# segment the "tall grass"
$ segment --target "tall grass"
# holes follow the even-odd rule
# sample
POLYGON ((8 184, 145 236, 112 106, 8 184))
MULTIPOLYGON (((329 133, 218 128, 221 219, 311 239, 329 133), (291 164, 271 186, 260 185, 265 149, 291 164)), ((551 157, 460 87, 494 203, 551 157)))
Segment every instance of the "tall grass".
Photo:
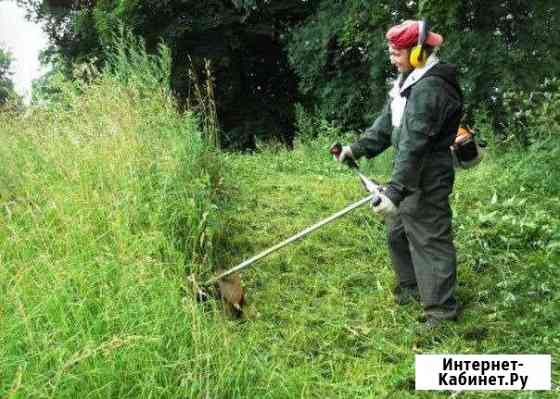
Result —
POLYGON ((221 145, 220 138, 220 132, 217 112, 215 98, 215 79, 213 73, 211 61, 204 58, 204 66, 203 79, 200 79, 197 70, 197 66, 189 55, 188 59, 190 64, 188 75, 192 85, 192 94, 187 100, 187 107, 196 109, 201 119, 202 129, 208 143, 216 149, 220 149, 221 145))
POLYGON ((213 314, 203 315, 191 296, 183 297, 185 274, 207 270, 211 261, 213 235, 220 230, 215 213, 220 200, 221 169, 216 155, 205 145, 193 114, 179 115, 168 89, 170 53, 163 45, 158 56, 147 55, 141 43, 129 37, 119 42, 108 69, 87 81, 59 83, 60 100, 22 115, 0 115, 0 152, 0 264, 0 397, 75 397, 87 393, 91 397, 197 396, 223 387, 207 388, 212 359, 226 355, 228 348, 209 354, 206 347, 224 348, 220 321, 212 322, 213 314))

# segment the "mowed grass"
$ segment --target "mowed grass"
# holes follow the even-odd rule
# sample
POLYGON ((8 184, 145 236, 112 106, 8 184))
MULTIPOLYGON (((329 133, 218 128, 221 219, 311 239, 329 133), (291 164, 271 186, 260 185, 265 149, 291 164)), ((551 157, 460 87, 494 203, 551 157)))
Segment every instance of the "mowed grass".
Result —
MULTIPOLYGON (((558 191, 558 184, 553 177, 559 166, 554 154, 502 155, 494 148, 479 169, 458 173, 453 203, 459 260, 458 297, 466 307, 460 322, 449 324, 436 340, 417 340, 415 330, 421 310, 418 305, 396 306, 392 298, 393 275, 386 248, 386 229, 366 206, 260 262, 242 275, 248 292, 248 321, 232 334, 249 347, 257 348, 260 354, 253 368, 263 366, 255 385, 256 397, 448 397, 451 393, 414 392, 414 357, 416 353, 508 354, 523 353, 543 353, 553 355, 553 380, 558 380, 557 358, 560 333, 556 327, 560 317, 558 306, 558 196, 542 194, 558 191), (275 385, 256 389, 267 382, 266 378, 273 380, 275 385), (540 169, 531 168, 536 161, 541 165, 540 169)), ((226 160, 227 168, 239 183, 238 200, 226 213, 230 248, 223 255, 224 266, 234 264, 296 233, 366 195, 354 174, 330 160, 328 153, 329 139, 323 138, 289 152, 272 150, 249 156, 230 155, 226 160)), ((376 160, 362 163, 362 168, 372 176, 386 182, 391 168, 391 153, 376 160)), ((463 397, 557 397, 557 392, 509 393, 462 393, 463 397)))

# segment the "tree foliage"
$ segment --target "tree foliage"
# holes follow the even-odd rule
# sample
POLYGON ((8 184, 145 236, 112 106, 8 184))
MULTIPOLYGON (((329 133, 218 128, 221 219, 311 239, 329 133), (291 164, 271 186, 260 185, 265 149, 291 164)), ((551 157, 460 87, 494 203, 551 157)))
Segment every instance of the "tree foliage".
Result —
POLYGON ((0 106, 6 104, 11 98, 15 98, 16 96, 14 89, 14 85, 11 78, 13 74, 11 70, 13 59, 9 52, 0 48, 0 106))
POLYGON ((374 2, 362 0, 162 0, 73 0, 18 0, 26 5, 32 15, 45 23, 53 46, 45 55, 59 60, 71 77, 73 63, 94 60, 99 68, 103 65, 107 47, 111 46, 115 32, 124 24, 145 40, 148 49, 155 52, 162 39, 171 49, 173 58, 172 88, 183 101, 194 91, 189 76, 192 58, 195 69, 200 69, 206 59, 211 61, 215 82, 216 105, 226 145, 254 146, 254 136, 290 138, 293 131, 295 103, 301 103, 310 111, 345 128, 361 128, 370 123, 385 100, 388 82, 394 75, 388 59, 384 34, 390 26, 406 19, 427 18, 433 29, 446 37, 439 54, 442 59, 460 66, 469 119, 474 120, 478 109, 488 109, 497 127, 503 127, 509 118, 504 112, 503 93, 513 90, 531 91, 547 78, 557 75, 560 68, 560 30, 558 26, 560 7, 555 0, 505 0, 498 2, 478 0, 409 1, 381 0, 374 2))
POLYGON ((391 25, 407 19, 427 18, 433 29, 446 37, 440 53, 442 59, 460 66, 469 119, 473 117, 473 113, 482 107, 491 109, 497 126, 503 126, 507 116, 503 112, 503 93, 514 88, 530 91, 546 78, 556 76, 560 69, 560 49, 557 45, 560 39, 560 30, 557 25, 560 18, 560 6, 555 0, 508 0, 493 2, 480 0, 410 1, 406 2, 387 0, 376 1, 374 5, 363 0, 330 1, 322 0, 316 13, 294 29, 289 45, 290 60, 300 79, 300 89, 310 96, 319 111, 326 117, 347 126, 358 125, 370 120, 372 112, 378 110, 386 92, 387 79, 392 76, 386 53, 386 43, 383 34, 391 25))
POLYGON ((414 10, 403 2, 386 0, 376 2, 375 7, 366 1, 353 0, 351 1, 322 1, 319 6, 317 12, 300 25, 293 29, 288 44, 290 62, 300 79, 299 88, 309 99, 321 116, 347 127, 360 127, 372 119, 386 99, 386 84, 391 71, 387 55, 384 34, 388 26, 401 20, 412 17, 414 10))
POLYGON ((312 2, 297 0, 280 1, 216 0, 199 1, 195 0, 170 1, 102 0, 86 2, 52 2, 37 0, 21 0, 35 17, 46 22, 47 31, 54 46, 50 53, 65 62, 67 75, 72 76, 71 64, 95 57, 100 68, 105 61, 104 50, 112 45, 114 34, 122 23, 144 39, 149 50, 155 51, 162 40, 172 49, 173 58, 172 87, 182 101, 191 96, 193 82, 188 78, 191 67, 200 70, 208 59, 212 65, 216 89, 216 105, 226 144, 242 147, 254 146, 255 136, 269 137, 275 136, 288 142, 293 134, 294 117, 293 106, 297 93, 296 78, 289 67, 282 41, 288 27, 303 19, 313 11, 312 2))

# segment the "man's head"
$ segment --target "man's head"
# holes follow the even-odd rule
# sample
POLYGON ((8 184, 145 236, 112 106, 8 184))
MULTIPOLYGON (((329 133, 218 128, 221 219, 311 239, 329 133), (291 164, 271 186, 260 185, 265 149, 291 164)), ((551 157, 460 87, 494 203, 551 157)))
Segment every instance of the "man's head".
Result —
MULTIPOLYGON (((391 63, 396 66, 399 72, 405 72, 414 69, 415 62, 411 62, 411 54, 413 50, 418 44, 422 29, 421 28, 422 21, 417 21, 407 20, 401 24, 393 27, 385 34, 388 41, 389 51, 391 63)), ((433 48, 441 45, 443 41, 443 37, 437 33, 426 31, 423 46, 428 56, 433 50, 433 48)))

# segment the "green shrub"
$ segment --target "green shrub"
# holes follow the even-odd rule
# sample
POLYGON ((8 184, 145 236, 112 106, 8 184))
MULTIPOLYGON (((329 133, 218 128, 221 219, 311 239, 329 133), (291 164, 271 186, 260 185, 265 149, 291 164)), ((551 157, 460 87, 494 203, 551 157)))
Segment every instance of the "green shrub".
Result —
POLYGON ((296 114, 296 140, 302 143, 307 143, 311 145, 317 144, 318 141, 322 142, 326 141, 339 139, 345 135, 339 127, 316 114, 308 112, 301 104, 296 104, 295 108, 296 114))
POLYGON ((547 79, 534 90, 528 92, 523 90, 517 91, 510 91, 504 94, 506 109, 509 120, 506 139, 510 140, 514 140, 524 146, 546 141, 553 137, 557 136, 560 131, 560 79, 554 78, 552 79, 547 79))

